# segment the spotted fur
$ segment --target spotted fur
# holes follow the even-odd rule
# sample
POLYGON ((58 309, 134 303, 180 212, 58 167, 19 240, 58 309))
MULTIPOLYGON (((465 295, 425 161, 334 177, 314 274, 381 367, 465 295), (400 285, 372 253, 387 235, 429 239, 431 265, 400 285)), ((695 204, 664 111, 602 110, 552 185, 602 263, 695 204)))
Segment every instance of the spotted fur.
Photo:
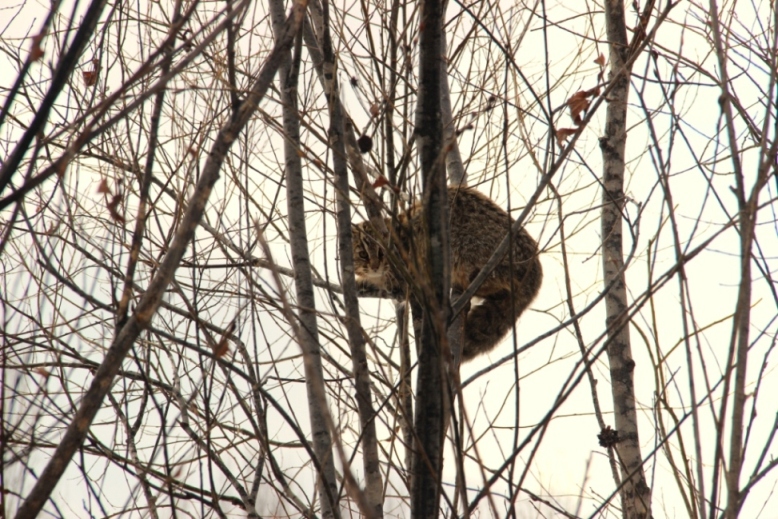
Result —
MULTIPOLYGON (((513 235, 512 254, 507 254, 476 292, 465 318, 465 340, 462 359, 466 361, 492 350, 511 330, 514 323, 536 296, 542 283, 542 269, 538 256, 538 246, 534 239, 522 228, 513 235)), ((380 236, 368 222, 355 225, 353 231, 354 259, 355 273, 360 293, 400 299, 405 297, 407 280, 418 283, 419 266, 424 264, 419 241, 422 235, 421 204, 417 202, 407 212, 400 215, 392 237, 396 243, 400 257, 391 262, 384 247, 390 241, 389 237, 380 236)), ((477 275, 513 224, 513 220, 508 213, 475 189, 463 187, 448 189, 452 264, 452 288, 463 292, 477 275)), ((387 218, 386 225, 390 228, 391 222, 387 218)))

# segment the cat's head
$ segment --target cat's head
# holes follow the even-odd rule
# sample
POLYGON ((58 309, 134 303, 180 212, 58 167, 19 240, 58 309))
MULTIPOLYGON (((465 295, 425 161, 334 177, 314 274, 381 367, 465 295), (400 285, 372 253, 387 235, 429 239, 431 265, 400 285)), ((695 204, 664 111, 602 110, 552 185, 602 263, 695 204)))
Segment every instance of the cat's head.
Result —
POLYGON ((388 267, 384 249, 381 245, 376 233, 369 222, 363 222, 352 226, 352 237, 355 274, 357 278, 375 281, 382 278, 388 267))

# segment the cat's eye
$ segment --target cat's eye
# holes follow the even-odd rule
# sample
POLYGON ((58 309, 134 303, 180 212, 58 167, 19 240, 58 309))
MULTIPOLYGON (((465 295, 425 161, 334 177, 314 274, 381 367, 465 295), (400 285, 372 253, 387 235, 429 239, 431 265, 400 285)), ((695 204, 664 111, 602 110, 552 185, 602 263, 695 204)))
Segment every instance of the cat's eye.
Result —
POLYGON ((364 250, 360 250, 358 254, 359 258, 364 261, 367 261, 369 258, 368 253, 364 250))

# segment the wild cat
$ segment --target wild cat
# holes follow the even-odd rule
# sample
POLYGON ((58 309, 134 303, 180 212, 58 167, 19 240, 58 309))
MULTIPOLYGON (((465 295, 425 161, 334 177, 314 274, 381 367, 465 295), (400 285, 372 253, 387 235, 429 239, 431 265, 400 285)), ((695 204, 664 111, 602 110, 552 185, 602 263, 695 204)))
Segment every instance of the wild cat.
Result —
MULTIPOLYGON (((467 361, 493 349, 512 328, 514 323, 536 296, 541 286, 543 275, 536 242, 523 228, 513 234, 512 255, 508 253, 479 288, 465 317, 465 340, 461 360, 467 361)), ((508 213, 475 189, 464 187, 449 187, 448 191, 452 269, 451 284, 454 290, 464 291, 491 256, 513 224, 513 220, 508 213)), ((402 298, 406 292, 406 277, 389 261, 382 243, 386 242, 367 221, 353 226, 353 238, 355 277, 362 293, 381 294, 387 297, 402 298)), ((417 265, 423 264, 420 254, 423 249, 418 243, 422 234, 421 203, 417 202, 406 212, 398 216, 399 227, 395 228, 399 250, 416 256, 417 265)), ((386 219, 387 228, 391 228, 391 219, 386 219)))

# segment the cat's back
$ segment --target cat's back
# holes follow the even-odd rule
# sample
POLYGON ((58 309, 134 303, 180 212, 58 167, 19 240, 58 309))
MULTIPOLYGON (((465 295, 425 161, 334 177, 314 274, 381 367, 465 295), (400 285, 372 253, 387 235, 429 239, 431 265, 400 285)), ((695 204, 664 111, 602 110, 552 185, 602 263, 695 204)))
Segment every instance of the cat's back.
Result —
POLYGON ((486 196, 474 188, 466 187, 448 187, 450 229, 459 229, 475 233, 479 232, 504 236, 506 230, 512 221, 507 212, 486 196))
MULTIPOLYGON (((449 224, 452 252, 456 264, 463 260, 470 265, 481 265, 485 263, 507 234, 512 226, 513 220, 508 213, 493 201, 475 188, 463 186, 447 187, 449 207, 449 224)), ((522 227, 514 236, 514 249, 520 258, 527 258, 538 255, 536 243, 522 227)), ((413 222, 413 234, 422 233, 421 209, 423 205, 418 201, 407 214, 413 222)), ((408 227, 404 222, 402 227, 408 227)))
POLYGON ((512 223, 511 219, 507 212, 486 196, 473 188, 463 187, 450 187, 448 191, 449 203, 449 216, 452 244, 455 254, 480 255, 490 255, 506 235, 512 223))

